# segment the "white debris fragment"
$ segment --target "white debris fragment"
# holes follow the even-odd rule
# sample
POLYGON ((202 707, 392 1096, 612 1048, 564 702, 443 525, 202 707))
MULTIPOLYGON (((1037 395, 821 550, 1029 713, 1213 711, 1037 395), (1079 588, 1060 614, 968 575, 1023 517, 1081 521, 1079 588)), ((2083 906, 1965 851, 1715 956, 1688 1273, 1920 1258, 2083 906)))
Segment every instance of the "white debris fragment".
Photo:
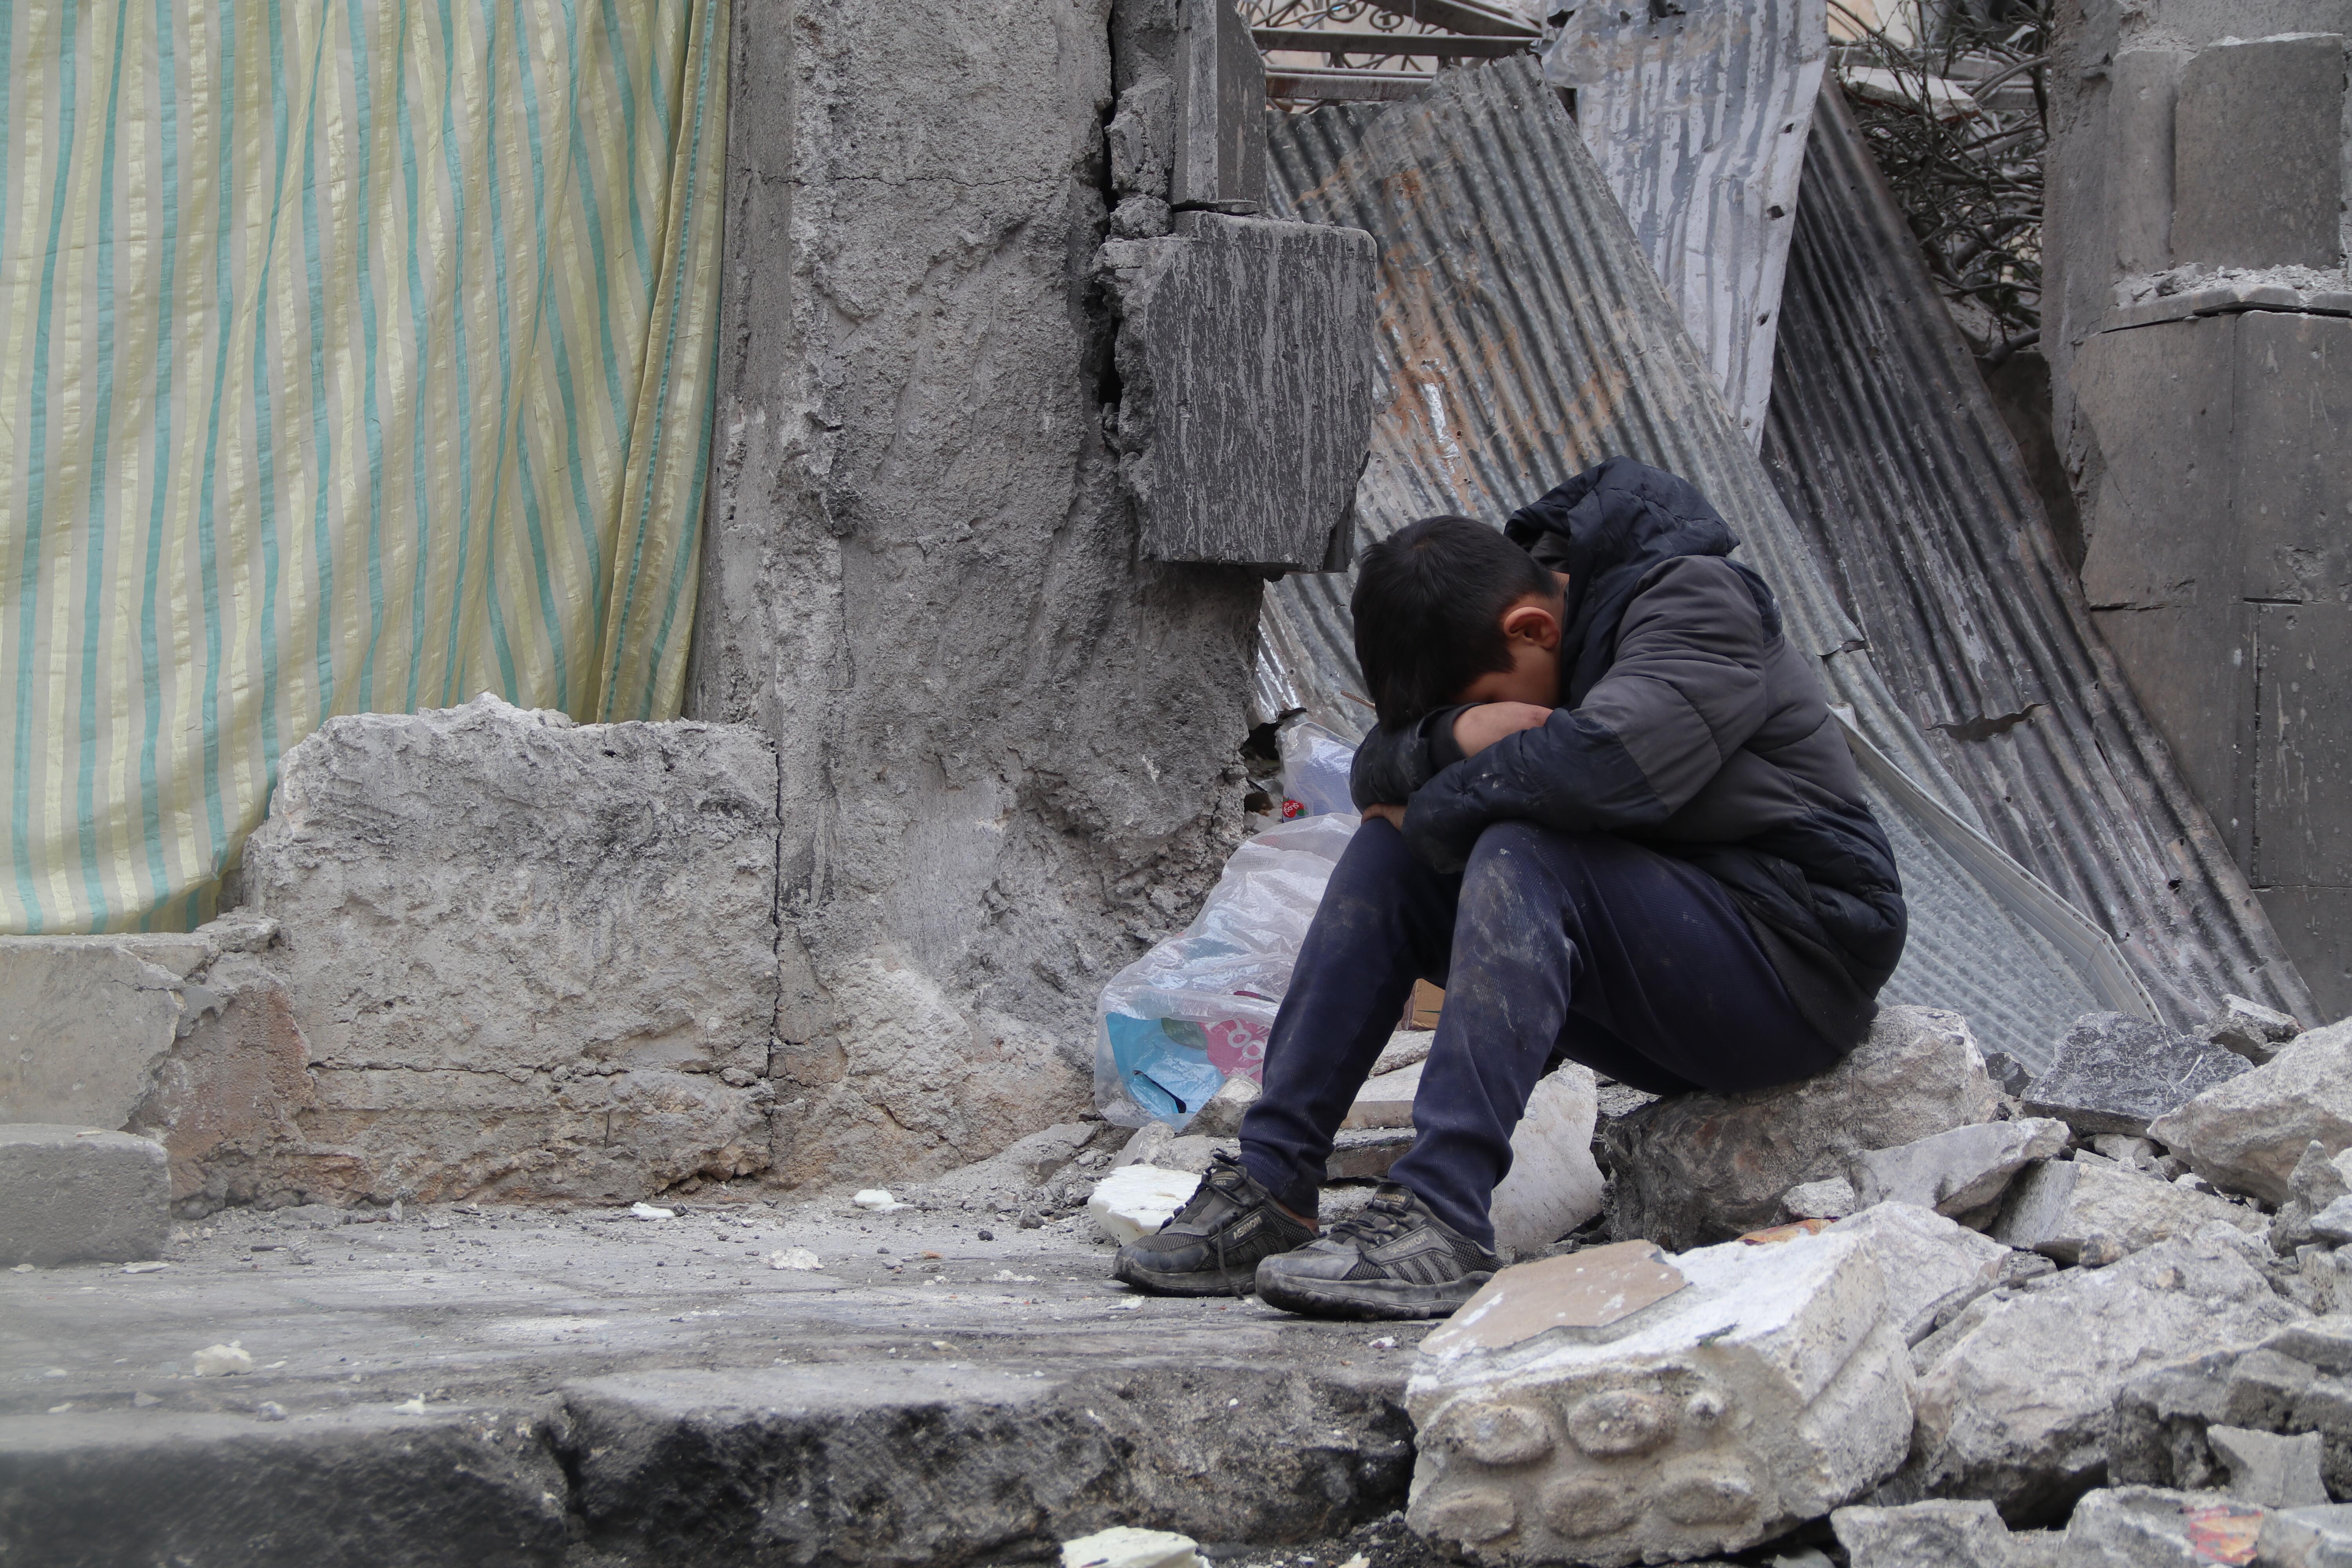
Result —
POLYGON ((877 1188, 861 1190, 855 1194, 851 1201, 854 1206, 863 1210, 877 1213, 889 1213, 911 1206, 896 1199, 887 1189, 877 1188))
POLYGON ((1178 1533, 1115 1527, 1064 1543, 1061 1555, 1062 1568, 1206 1568, 1193 1539, 1178 1533))
POLYGON ((1122 1246, 1156 1231, 1190 1199, 1201 1181, 1198 1174, 1138 1163, 1115 1169, 1095 1186, 1087 1203, 1087 1212, 1105 1237, 1122 1246))
POLYGON ((767 1260, 768 1267, 776 1270, 815 1271, 823 1267, 819 1258, 809 1247, 793 1247, 769 1254, 767 1260))
POLYGON ((632 1204, 630 1214, 636 1218, 647 1220, 665 1220, 676 1217, 676 1210, 640 1202, 632 1204))
POLYGON ((257 1405, 254 1412, 256 1418, 266 1423, 282 1422, 288 1419, 288 1413, 282 1405, 276 1402, 265 1401, 257 1405))
POLYGON ((248 1373, 254 1368, 252 1353, 243 1349, 239 1342, 233 1341, 226 1344, 215 1344, 198 1351, 193 1358, 194 1374, 198 1376, 216 1376, 248 1373))
POLYGON ((425 1414, 425 1406, 423 1395, 420 1394, 392 1406, 394 1410, 404 1413, 421 1415, 425 1414))
POLYGON ((1382 1336, 1368 1341, 1368 1348, 1377 1351, 1389 1351, 1396 1348, 1397 1342, 1393 1336, 1382 1336))
POLYGON ((991 1277, 992 1282, 1017 1283, 1036 1283, 1036 1277, 1019 1275, 1009 1269, 1002 1269, 991 1277))
POLYGON ((31 1273, 37 1271, 37 1266, 30 1263, 20 1263, 12 1267, 12 1272, 22 1273, 31 1273))
POLYGON ((165 1261, 142 1261, 125 1264, 119 1272, 128 1275, 144 1274, 163 1270, 171 1266, 165 1261))

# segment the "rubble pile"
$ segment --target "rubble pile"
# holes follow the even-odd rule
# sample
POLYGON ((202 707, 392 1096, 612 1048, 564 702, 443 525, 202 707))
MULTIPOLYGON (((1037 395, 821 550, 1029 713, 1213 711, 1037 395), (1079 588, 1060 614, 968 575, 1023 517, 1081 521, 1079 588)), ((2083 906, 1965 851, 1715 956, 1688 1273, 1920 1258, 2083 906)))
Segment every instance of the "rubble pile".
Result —
POLYGON ((2352 1243, 2352 1021, 2299 1035, 2293 1021, 2231 997, 2195 1035, 2108 1013, 2078 1019, 2037 1076, 2011 1062, 1998 1085, 1958 1016, 1889 1007, 1867 1045, 1833 1074, 1783 1089, 1736 1097, 1683 1096, 1605 1117, 1595 1143, 1611 1173, 1607 1243, 1508 1268, 1423 1344, 1406 1395, 1421 1436, 1411 1521, 1437 1548, 1485 1562, 1613 1564, 1713 1559, 1823 1520, 1852 1568, 2352 1562, 2352 1303, 2338 1250, 2352 1243))

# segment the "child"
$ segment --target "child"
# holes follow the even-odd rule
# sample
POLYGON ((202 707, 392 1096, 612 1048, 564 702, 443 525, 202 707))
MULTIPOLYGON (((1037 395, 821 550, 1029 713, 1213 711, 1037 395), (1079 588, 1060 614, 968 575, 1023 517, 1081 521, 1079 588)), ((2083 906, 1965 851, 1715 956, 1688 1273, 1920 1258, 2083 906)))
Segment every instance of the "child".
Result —
POLYGON ((1352 601, 1357 655, 1381 721, 1357 754, 1351 790, 1366 818, 1331 877, 1267 1044, 1261 1096, 1242 1121, 1239 1159, 1219 1155, 1192 1200, 1160 1231, 1119 1250, 1116 1277, 1147 1292, 1206 1295, 1252 1289, 1275 1306, 1323 1317, 1445 1317, 1499 1268, 1486 1209, 1511 1161, 1510 1138, 1537 1080, 1563 1058, 1650 1093, 1762 1089, 1823 1072, 1862 1040, 1903 947, 1906 921, 1895 868, 1809 656, 1785 643, 1770 589, 1730 553, 1731 531, 1687 482, 1621 457, 1579 476, 1511 517, 1504 533, 1462 517, 1428 517, 1365 552, 1352 601), (1337 1128, 1392 1030, 1416 976, 1447 988, 1413 1108, 1417 1140, 1360 1215, 1318 1236, 1318 1189, 1337 1128))

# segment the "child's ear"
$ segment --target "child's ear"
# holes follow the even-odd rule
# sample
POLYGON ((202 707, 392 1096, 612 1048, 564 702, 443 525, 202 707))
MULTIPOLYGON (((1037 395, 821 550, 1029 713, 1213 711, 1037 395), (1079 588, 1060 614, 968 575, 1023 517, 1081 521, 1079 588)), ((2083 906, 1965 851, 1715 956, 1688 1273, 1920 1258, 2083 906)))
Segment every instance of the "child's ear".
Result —
POLYGON ((1502 625, 1506 638, 1527 640, 1547 650, 1558 648, 1562 636, 1559 618, 1551 608, 1532 603, 1522 603, 1505 614, 1502 625))

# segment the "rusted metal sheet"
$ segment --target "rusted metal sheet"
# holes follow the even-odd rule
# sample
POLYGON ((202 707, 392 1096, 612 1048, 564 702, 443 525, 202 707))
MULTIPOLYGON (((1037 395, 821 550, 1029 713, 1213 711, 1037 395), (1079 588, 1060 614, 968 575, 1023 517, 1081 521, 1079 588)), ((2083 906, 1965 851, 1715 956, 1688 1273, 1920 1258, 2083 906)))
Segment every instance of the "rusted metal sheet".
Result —
POLYGON ((1547 79, 1575 91, 1577 125, 1716 380, 1750 447, 1759 443, 1769 393, 1780 300, 1810 120, 1828 51, 1825 0, 1721 0, 1706 5, 1663 6, 1583 3, 1572 6, 1545 56, 1547 79))
POLYGON ((2038 498, 1929 276, 1904 217, 1833 85, 1817 110, 1786 293, 1764 461, 1790 512, 1810 531, 1889 689, 1976 805, 1990 837, 2111 932, 2169 1021, 2187 1024, 2229 990, 2312 1018, 2310 998, 2221 837, 2116 669, 2060 558, 2038 498))
MULTIPOLYGON (((2053 896, 2023 914, 2003 900, 1998 859, 1967 796, 1885 688, 1804 534, 1787 515, 1558 99, 1532 60, 1447 71, 1422 100, 1391 108, 1347 104, 1286 118, 1270 129, 1269 200, 1296 217, 1368 229, 1381 245, 1379 353, 1371 457, 1356 499, 1365 535, 1381 538, 1414 517, 1444 510, 1499 521, 1562 479, 1617 452, 1687 475, 1730 519, 1746 558, 1780 590, 1790 638, 1822 658, 1824 678, 1878 754, 1908 783, 1900 797, 1872 773, 1866 786, 1894 840, 1913 909, 1913 941, 1886 996, 1967 1012, 1986 1045, 2038 1063, 2073 1016, 2101 1006, 2144 1013, 2147 1002, 2113 967, 2084 963, 2035 924, 2069 921, 2070 942, 2087 952, 2105 938, 2053 896)), ((1294 575, 1268 589, 1256 699, 1262 715, 1303 706, 1360 733, 1369 720, 1350 648, 1347 574, 1294 575)))

